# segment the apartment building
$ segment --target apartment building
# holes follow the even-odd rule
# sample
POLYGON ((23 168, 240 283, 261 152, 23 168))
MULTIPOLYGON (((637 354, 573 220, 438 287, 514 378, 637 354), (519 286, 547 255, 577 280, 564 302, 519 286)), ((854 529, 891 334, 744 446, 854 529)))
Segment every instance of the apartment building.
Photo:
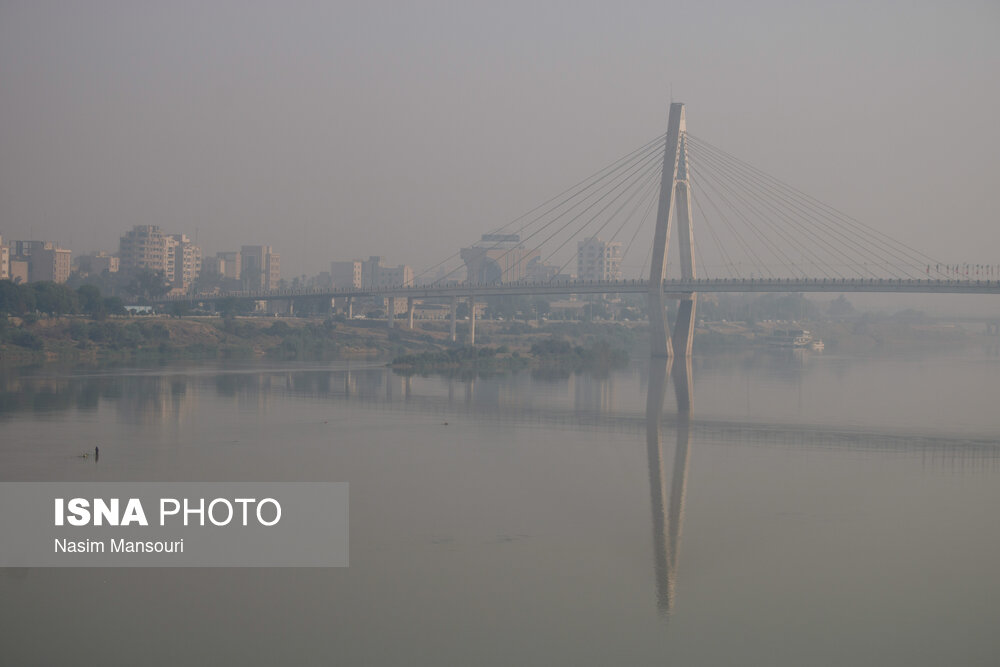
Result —
POLYGON ((263 289, 268 290, 277 289, 280 279, 280 255, 274 252, 271 246, 253 246, 242 246, 240 252, 241 260, 241 272, 240 277, 247 289, 263 289))
POLYGON ((577 279, 582 280, 592 280, 597 281, 618 280, 622 278, 621 264, 622 254, 622 242, 606 242, 595 236, 578 242, 577 267, 577 279))

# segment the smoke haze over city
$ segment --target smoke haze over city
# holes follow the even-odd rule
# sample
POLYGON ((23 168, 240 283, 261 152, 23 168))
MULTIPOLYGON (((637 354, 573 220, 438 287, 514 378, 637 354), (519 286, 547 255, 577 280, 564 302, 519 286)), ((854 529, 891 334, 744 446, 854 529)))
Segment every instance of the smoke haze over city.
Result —
POLYGON ((665 131, 670 96, 687 104, 689 130, 825 202, 945 262, 994 262, 1000 238, 994 183, 1000 170, 998 6, 988 2, 934 3, 527 3, 99 2, 2 2, 0 15, 0 236, 58 242, 75 253, 118 250, 119 237, 134 226, 151 224, 195 238, 207 256, 247 244, 272 245, 282 256, 282 277, 327 270, 331 261, 382 255, 391 263, 426 268, 665 131))

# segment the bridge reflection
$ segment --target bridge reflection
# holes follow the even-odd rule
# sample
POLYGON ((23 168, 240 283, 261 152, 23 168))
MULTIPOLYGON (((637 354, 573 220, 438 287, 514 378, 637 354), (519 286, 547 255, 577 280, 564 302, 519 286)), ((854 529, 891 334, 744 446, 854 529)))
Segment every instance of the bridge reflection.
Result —
POLYGON ((226 405, 239 412, 262 415, 283 403, 299 399, 319 400, 329 405, 401 413, 416 420, 435 416, 447 420, 463 414, 475 422, 538 425, 570 430, 624 433, 638 445, 645 430, 656 604, 662 613, 669 614, 675 605, 679 560, 693 438, 700 443, 795 448, 845 449, 920 455, 925 463, 995 470, 1000 466, 1000 449, 995 440, 958 439, 872 431, 862 432, 836 426, 758 423, 694 417, 692 359, 676 356, 601 376, 575 374, 558 378, 534 376, 529 373, 488 377, 403 376, 383 367, 184 367, 69 374, 32 374, 28 372, 0 371, 0 424, 23 413, 105 413, 94 418, 170 429, 211 409, 226 405), (672 382, 675 408, 666 408, 672 382), (645 412, 641 407, 641 391, 645 391, 645 412))
MULTIPOLYGON (((90 412, 113 411, 115 420, 125 423, 183 423, 197 414, 207 397, 223 398, 241 411, 267 412, 278 402, 301 397, 372 409, 408 413, 418 416, 468 414, 477 420, 552 426, 573 430, 639 433, 648 425, 648 415, 641 412, 642 396, 657 378, 660 361, 602 375, 571 374, 555 378, 522 372, 513 375, 482 377, 403 376, 381 366, 341 367, 186 366, 98 373, 34 374, 29 370, 0 370, 0 423, 21 413, 47 414, 68 411, 90 412)), ((732 418, 693 418, 690 408, 690 367, 681 359, 663 373, 673 377, 679 412, 663 414, 661 421, 668 426, 684 426, 697 438, 743 445, 778 446, 918 454, 928 463, 995 467, 1000 460, 1000 450, 994 437, 953 437, 875 428, 863 429, 824 424, 773 423, 732 418), (682 368, 688 384, 677 379, 682 368)))
POLYGON ((654 361, 649 372, 646 411, 646 435, 652 521, 653 549, 657 604, 661 612, 668 614, 672 611, 675 595, 679 552, 688 474, 692 407, 692 372, 690 359, 679 358, 675 364, 670 360, 654 361), (667 377, 673 375, 677 413, 673 428, 676 434, 672 469, 668 476, 662 433, 667 377))

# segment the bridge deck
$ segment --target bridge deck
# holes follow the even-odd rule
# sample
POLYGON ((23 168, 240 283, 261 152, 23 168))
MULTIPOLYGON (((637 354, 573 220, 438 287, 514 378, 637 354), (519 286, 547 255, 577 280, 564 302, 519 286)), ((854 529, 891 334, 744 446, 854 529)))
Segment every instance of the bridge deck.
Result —
MULTIPOLYGON (((366 297, 429 298, 551 295, 648 293, 651 289, 647 280, 607 281, 520 282, 491 284, 465 284, 442 286, 402 286, 363 288, 256 290, 162 297, 156 302, 187 301, 212 301, 226 298, 251 299, 276 299, 300 297, 366 297)), ((692 293, 789 292, 841 293, 846 292, 874 293, 959 294, 1000 294, 1000 280, 907 280, 877 279, 721 279, 665 280, 662 285, 665 298, 681 298, 692 293)))

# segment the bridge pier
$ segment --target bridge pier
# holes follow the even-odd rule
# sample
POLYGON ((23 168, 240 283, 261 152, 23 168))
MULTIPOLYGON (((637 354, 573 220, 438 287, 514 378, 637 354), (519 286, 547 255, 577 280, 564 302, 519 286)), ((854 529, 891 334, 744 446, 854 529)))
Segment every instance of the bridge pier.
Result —
POLYGON ((388 311, 387 309, 388 326, 389 330, 394 328, 395 304, 395 297, 391 295, 388 299, 388 311))
POLYGON ((648 296, 648 315, 650 326, 650 336, 651 356, 658 358, 671 358, 674 354, 666 318, 665 305, 662 293, 651 291, 648 296))
POLYGON ((450 302, 450 340, 455 343, 457 339, 457 297, 452 295, 450 302))
POLYGON ((413 297, 407 297, 408 327, 412 331, 414 324, 414 317, 415 303, 413 297))
POLYGON ((674 354, 685 357, 691 356, 696 299, 694 292, 681 300, 672 342, 665 315, 663 284, 666 274, 667 259, 675 208, 678 220, 678 235, 681 279, 692 282, 696 277, 690 191, 688 179, 685 112, 683 103, 671 103, 664 153, 656 224, 654 234, 649 281, 648 303, 652 357, 671 358, 674 354))
POLYGON ((673 342, 673 353, 680 357, 691 357, 695 320, 696 294, 691 294, 690 298, 680 300, 676 320, 674 325, 673 342))
POLYGON ((349 320, 353 318, 353 306, 352 297, 346 297, 347 317, 349 320))
POLYGON ((469 309, 470 313, 469 318, 469 326, 468 343, 470 346, 475 344, 476 311, 475 297, 469 297, 469 309))

